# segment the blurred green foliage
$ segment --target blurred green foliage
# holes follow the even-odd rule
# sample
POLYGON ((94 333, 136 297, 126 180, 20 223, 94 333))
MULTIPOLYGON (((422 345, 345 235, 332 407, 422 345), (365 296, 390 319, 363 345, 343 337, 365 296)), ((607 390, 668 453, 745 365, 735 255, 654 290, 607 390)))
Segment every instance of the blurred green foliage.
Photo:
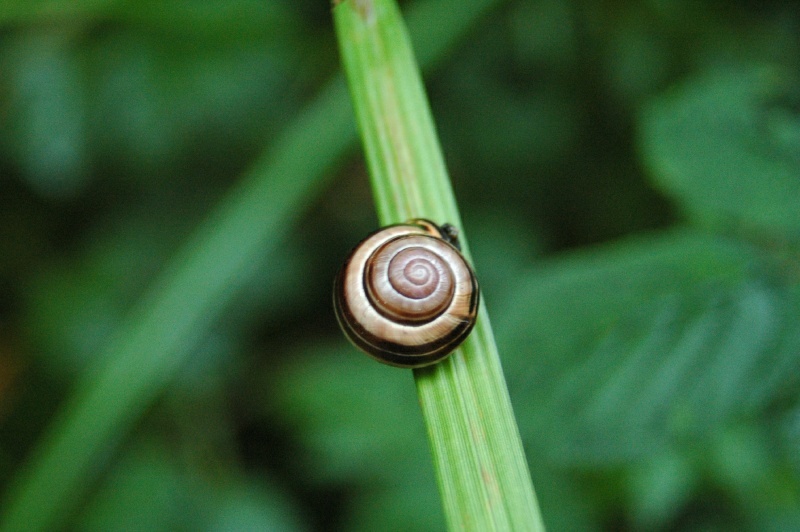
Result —
MULTIPOLYGON (((427 76, 431 101, 497 338, 545 521, 551 530, 800 529, 800 139, 800 15, 792 2, 508 0, 485 15, 427 76)), ((324 1, 140 1, 4 2, 0 18, 0 497, 28 459, 79 379, 96 371, 107 346, 168 275, 199 227, 214 229, 223 199, 291 127, 305 129, 302 116, 338 68, 329 7, 324 1)), ((284 196, 249 208, 275 214, 282 234, 266 260, 243 266, 212 323, 193 324, 189 360, 153 386, 159 396, 97 452, 77 501, 58 518, 63 527, 100 530, 275 529, 426 530, 444 526, 411 373, 385 368, 356 353, 338 333, 330 307, 330 280, 348 248, 376 225, 362 162, 354 154, 318 184, 306 187, 283 216, 284 196)), ((321 130, 304 130, 305 148, 290 154, 298 166, 325 149, 321 130)), ((204 264, 223 266, 240 239, 205 248, 204 264)), ((439 24, 421 17, 414 37, 421 57, 439 24)), ((198 294, 181 294, 190 307, 198 294)))

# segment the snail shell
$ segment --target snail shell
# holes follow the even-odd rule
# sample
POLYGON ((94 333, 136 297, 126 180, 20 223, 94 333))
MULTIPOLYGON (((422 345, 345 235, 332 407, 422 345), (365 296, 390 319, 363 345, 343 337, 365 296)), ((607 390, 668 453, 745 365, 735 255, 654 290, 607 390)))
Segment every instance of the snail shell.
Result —
POLYGON ((339 324, 350 341, 377 360, 391 365, 408 368, 421 367, 440 361, 452 352, 469 334, 475 322, 479 301, 479 288, 473 272, 460 252, 455 228, 447 224, 440 227, 428 220, 416 219, 406 223, 388 226, 370 235, 357 245, 337 275, 334 291, 334 306, 339 324))

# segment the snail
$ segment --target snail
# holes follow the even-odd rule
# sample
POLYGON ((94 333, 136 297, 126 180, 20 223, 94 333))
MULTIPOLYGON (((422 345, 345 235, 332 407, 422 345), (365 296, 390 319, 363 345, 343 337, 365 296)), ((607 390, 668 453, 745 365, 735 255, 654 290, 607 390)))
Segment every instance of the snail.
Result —
POLYGON ((334 290, 334 306, 337 319, 346 336, 354 345, 381 362, 398 367, 413 368, 434 364, 448 356, 469 334, 475 323, 479 302, 479 288, 473 271, 460 252, 457 230, 449 224, 439 225, 424 219, 414 219, 405 223, 387 226, 369 235, 354 248, 337 275, 334 290))

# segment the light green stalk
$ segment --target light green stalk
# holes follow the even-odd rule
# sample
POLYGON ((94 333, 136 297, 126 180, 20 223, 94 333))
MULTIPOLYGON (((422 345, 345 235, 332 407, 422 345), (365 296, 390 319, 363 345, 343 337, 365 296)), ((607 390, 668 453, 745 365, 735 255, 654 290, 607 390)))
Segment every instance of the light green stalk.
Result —
MULTIPOLYGON (((460 237, 465 256, 469 259, 469 248, 447 173, 420 75, 400 12, 393 0, 342 0, 335 3, 334 16, 341 53, 369 167, 376 206, 381 222, 388 225, 417 217, 429 218, 439 223, 449 222, 461 229, 460 237)), ((452 530, 544 530, 504 379, 485 304, 480 310, 477 325, 465 343, 443 363, 414 371, 419 398, 429 435, 446 517, 452 530)), ((442 17, 441 24, 446 25, 449 17, 442 17)))

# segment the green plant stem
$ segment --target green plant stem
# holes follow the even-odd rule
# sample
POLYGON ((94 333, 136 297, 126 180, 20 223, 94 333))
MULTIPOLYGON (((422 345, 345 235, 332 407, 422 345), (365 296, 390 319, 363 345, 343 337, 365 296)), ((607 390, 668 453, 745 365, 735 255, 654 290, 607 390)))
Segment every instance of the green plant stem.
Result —
MULTIPOLYGON (((425 217, 441 223, 450 221, 462 230, 460 237, 465 256, 469 259, 469 249, 447 173, 419 72, 400 12, 393 0, 343 0, 335 4, 334 15, 341 53, 369 167, 377 211, 381 222, 385 224, 401 222, 414 217, 425 217)), ((504 379, 487 312, 483 304, 475 329, 463 346, 442 363, 414 371, 419 398, 429 435, 446 517, 451 530, 491 530, 495 529, 542 530, 543 526, 504 379)))

